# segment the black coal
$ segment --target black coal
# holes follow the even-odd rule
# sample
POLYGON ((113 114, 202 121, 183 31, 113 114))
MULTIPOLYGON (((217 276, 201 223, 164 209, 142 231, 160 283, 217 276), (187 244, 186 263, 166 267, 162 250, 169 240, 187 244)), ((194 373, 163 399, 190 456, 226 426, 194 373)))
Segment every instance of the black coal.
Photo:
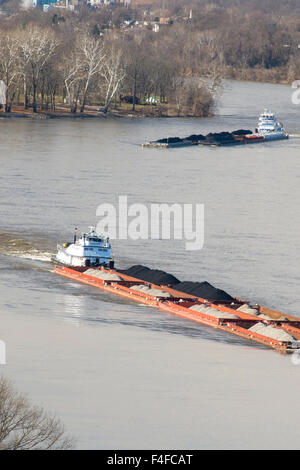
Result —
POLYGON ((181 281, 171 274, 162 270, 152 269, 142 265, 135 265, 125 270, 120 271, 129 276, 158 285, 167 285, 171 286, 178 291, 190 294, 192 296, 199 297, 210 300, 219 301, 234 301, 234 298, 229 294, 223 290, 217 288, 205 281, 203 282, 181 281))

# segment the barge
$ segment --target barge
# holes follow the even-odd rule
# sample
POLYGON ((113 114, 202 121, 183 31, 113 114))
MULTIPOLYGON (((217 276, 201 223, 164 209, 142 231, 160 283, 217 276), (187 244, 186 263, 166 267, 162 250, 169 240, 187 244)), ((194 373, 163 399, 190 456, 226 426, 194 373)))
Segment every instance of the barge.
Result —
POLYGON ((273 113, 265 109, 264 112, 260 114, 257 127, 254 133, 250 130, 246 130, 240 129, 235 131, 229 132, 210 133, 206 135, 198 134, 194 134, 184 138, 174 137, 169 137, 145 143, 142 145, 143 147, 158 148, 170 148, 185 147, 197 145, 220 146, 232 146, 266 142, 271 141, 284 140, 289 138, 288 134, 285 130, 282 124, 278 121, 273 113))
POLYGON ((108 293, 120 296, 126 299, 154 307, 162 311, 221 330, 254 342, 260 343, 284 354, 296 352, 300 352, 300 319, 291 315, 285 315, 278 311, 257 305, 250 305, 247 301, 236 298, 228 300, 214 300, 200 297, 176 289, 176 285, 170 285, 156 284, 127 274, 123 271, 105 267, 72 266, 54 265, 54 273, 73 280, 95 287, 99 288, 108 293))

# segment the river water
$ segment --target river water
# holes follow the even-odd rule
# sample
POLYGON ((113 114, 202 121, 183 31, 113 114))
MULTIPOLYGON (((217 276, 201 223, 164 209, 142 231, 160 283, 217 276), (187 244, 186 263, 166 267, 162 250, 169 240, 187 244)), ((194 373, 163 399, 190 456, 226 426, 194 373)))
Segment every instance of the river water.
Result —
POLYGON ((257 118, 263 107, 271 107, 291 134, 300 134, 300 108, 291 102, 292 88, 278 85, 226 82, 213 119, 158 119, 42 120, 0 119, 1 132, 0 177, 1 210, 0 229, 0 339, 6 342, 8 364, 0 366, 2 373, 12 379, 20 391, 27 393, 34 403, 56 413, 65 424, 68 432, 77 438, 77 448, 299 448, 299 437, 296 424, 299 420, 298 391, 300 383, 300 366, 293 365, 289 357, 284 357, 268 349, 150 308, 113 297, 98 290, 54 275, 49 259, 57 243, 71 238, 74 225, 83 230, 97 221, 96 209, 99 203, 117 203, 119 195, 128 195, 128 203, 201 203, 205 205, 205 244, 201 251, 186 251, 183 240, 122 240, 113 242, 118 267, 140 263, 169 271, 183 280, 206 280, 232 294, 300 317, 300 297, 299 292, 300 230, 300 138, 292 138, 288 141, 233 148, 196 148, 161 150, 140 148, 144 141, 172 135, 184 136, 195 133, 255 127, 257 118))

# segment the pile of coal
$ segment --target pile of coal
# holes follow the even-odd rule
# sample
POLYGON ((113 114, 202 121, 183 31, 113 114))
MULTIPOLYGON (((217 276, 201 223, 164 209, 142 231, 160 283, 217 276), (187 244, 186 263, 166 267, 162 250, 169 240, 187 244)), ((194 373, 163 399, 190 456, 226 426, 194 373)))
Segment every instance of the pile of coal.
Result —
POLYGON ((150 270, 151 269, 147 267, 142 265, 134 265, 129 268, 124 270, 121 270, 119 271, 129 276, 140 278, 139 275, 141 275, 145 272, 150 270))
POLYGON ((197 142, 206 141, 210 143, 218 142, 219 143, 227 143, 234 142, 235 139, 234 136, 242 136, 252 134, 252 130, 243 129, 239 129, 232 132, 227 132, 223 131, 223 132, 210 133, 206 135, 198 134, 193 134, 189 136, 184 138, 174 137, 163 138, 156 141, 156 143, 167 144, 177 143, 186 141, 189 142, 197 142))
POLYGON ((152 283, 158 285, 174 285, 180 282, 176 277, 171 274, 161 270, 151 269, 145 266, 141 265, 135 265, 125 270, 120 271, 126 275, 152 283))
POLYGON ((229 132, 222 132, 218 133, 211 133, 207 134, 206 139, 207 141, 212 142, 230 142, 234 140, 233 135, 229 132))
POLYGON ((240 129, 235 131, 234 131, 230 134, 235 135, 240 135, 240 136, 252 134, 252 131, 250 130, 240 129))
POLYGON ((198 134, 193 134, 189 136, 184 139, 184 140, 196 142, 202 141, 206 140, 206 137, 204 135, 200 134, 196 135, 198 134))
POLYGON ((182 282, 171 274, 161 270, 151 269, 142 265, 135 265, 127 269, 120 271, 124 274, 145 281, 158 285, 169 285, 178 291, 186 293, 192 296, 199 297, 213 301, 234 301, 234 298, 224 291, 215 287, 206 281, 202 282, 194 282, 186 281, 182 282))
POLYGON ((195 282, 185 281, 177 284, 173 287, 178 291, 190 294, 190 295, 214 301, 234 301, 234 298, 232 297, 226 292, 220 289, 216 288, 212 285, 206 281, 202 282, 195 282))
POLYGON ((183 139, 182 139, 178 137, 170 137, 166 138, 160 139, 154 142, 161 143, 177 143, 182 142, 183 139))

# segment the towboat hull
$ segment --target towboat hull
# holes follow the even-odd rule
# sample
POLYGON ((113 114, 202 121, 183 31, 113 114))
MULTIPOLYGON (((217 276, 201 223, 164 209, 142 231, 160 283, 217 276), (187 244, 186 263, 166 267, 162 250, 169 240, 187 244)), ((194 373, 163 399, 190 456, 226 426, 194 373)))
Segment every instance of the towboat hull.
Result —
POLYGON ((52 256, 51 257, 51 262, 56 265, 60 266, 69 267, 73 268, 77 270, 81 268, 83 271, 88 268, 90 267, 95 268, 105 267, 109 268, 113 267, 113 261, 112 259, 104 262, 92 263, 88 261, 90 260, 85 260, 85 262, 78 264, 70 265, 70 263, 65 262, 61 261, 54 255, 52 256))
POLYGON ((286 134, 282 133, 277 133, 273 132, 275 133, 265 134, 264 135, 264 139, 266 142, 271 141, 285 140, 289 138, 290 137, 286 134))
POLYGON ((62 245, 57 245, 57 254, 52 257, 52 261, 64 266, 81 267, 87 267, 92 266, 96 267, 103 266, 111 267, 112 260, 111 253, 111 247, 108 236, 106 238, 102 235, 99 236, 94 229, 94 227, 90 227, 90 231, 87 233, 83 233, 81 237, 77 240, 76 232, 74 236, 74 242, 72 243, 67 242, 62 245))

